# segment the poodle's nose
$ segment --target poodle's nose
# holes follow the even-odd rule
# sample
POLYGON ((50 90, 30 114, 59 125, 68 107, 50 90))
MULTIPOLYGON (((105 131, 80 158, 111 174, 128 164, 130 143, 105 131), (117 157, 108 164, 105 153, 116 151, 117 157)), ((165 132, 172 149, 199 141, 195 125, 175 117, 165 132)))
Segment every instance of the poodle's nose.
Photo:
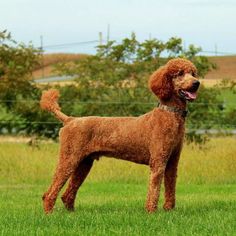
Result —
POLYGON ((195 91, 196 90, 199 88, 200 84, 201 83, 197 80, 193 80, 195 81, 192 83, 192 87, 195 91))

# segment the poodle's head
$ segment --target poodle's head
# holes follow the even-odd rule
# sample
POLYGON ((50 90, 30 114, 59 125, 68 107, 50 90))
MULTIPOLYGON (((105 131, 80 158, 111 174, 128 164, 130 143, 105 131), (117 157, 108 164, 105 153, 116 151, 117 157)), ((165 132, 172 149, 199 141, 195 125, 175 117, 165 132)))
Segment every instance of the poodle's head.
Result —
POLYGON ((160 100, 165 101, 171 99, 174 95, 174 97, 178 97, 186 101, 192 101, 196 99, 197 93, 200 83, 197 78, 197 70, 193 63, 188 60, 180 58, 172 59, 165 65, 161 67, 156 71, 152 75, 149 81, 150 88, 153 92, 160 100))

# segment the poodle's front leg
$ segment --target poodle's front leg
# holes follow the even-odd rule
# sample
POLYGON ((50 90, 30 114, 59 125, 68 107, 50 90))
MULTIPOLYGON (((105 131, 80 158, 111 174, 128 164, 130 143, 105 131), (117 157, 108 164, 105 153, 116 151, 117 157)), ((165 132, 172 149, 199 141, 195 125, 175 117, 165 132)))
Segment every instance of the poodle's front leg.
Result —
POLYGON ((150 167, 150 175, 149 186, 146 204, 146 210, 151 213, 152 212, 154 212, 157 208, 158 201, 159 199, 161 183, 164 175, 166 164, 164 160, 160 160, 156 159, 155 160, 151 160, 150 167))
POLYGON ((180 151, 177 152, 177 153, 171 156, 167 163, 167 164, 164 176, 165 194, 165 202, 163 206, 164 209, 166 210, 170 210, 174 208, 175 206, 175 193, 176 187, 177 169, 180 155, 180 151))

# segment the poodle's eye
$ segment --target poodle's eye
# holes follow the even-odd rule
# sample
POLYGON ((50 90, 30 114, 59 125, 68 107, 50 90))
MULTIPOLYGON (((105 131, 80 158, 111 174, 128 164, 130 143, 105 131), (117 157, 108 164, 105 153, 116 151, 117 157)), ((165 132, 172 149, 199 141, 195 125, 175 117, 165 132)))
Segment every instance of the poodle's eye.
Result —
POLYGON ((184 71, 182 69, 180 72, 179 70, 178 76, 183 76, 184 75, 184 71))
POLYGON ((193 72, 190 74, 194 77, 198 77, 197 76, 195 72, 193 72))

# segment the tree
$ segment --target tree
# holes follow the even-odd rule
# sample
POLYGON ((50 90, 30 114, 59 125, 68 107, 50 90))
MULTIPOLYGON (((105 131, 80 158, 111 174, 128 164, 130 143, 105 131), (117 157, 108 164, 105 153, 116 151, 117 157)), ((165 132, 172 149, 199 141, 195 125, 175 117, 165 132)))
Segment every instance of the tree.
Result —
MULTIPOLYGON (((216 68, 216 65, 210 62, 207 57, 197 55, 202 49, 191 44, 185 51, 181 39, 172 37, 166 42, 156 39, 151 39, 140 43, 133 32, 131 37, 123 39, 121 43, 116 43, 115 41, 111 41, 104 45, 98 46, 97 54, 72 63, 59 63, 56 68, 61 74, 71 75, 76 76, 77 88, 80 101, 97 101, 94 103, 81 105, 75 104, 72 108, 77 115, 106 115, 110 116, 119 115, 139 115, 151 109, 155 103, 155 98, 150 92, 147 87, 147 82, 150 74, 170 59, 176 57, 181 57, 189 59, 196 65, 200 77, 203 77, 208 71, 216 68), (106 102, 105 106, 102 105, 106 102)), ((221 110, 211 104, 216 103, 220 103, 217 98, 217 92, 208 90, 203 88, 198 99, 202 105, 198 105, 198 113, 195 112, 194 107, 190 105, 190 111, 191 121, 188 122, 188 126, 191 130, 188 136, 190 140, 205 141, 200 136, 196 134, 196 129, 201 128, 200 124, 207 128, 211 127, 209 120, 212 119, 212 115, 219 115, 221 110), (207 117, 204 120, 199 118, 203 116, 207 117)))
POLYGON ((29 81, 32 77, 32 72, 35 66, 39 64, 39 56, 40 50, 34 48, 31 44, 27 46, 21 43, 17 43, 16 41, 12 39, 11 34, 5 30, 0 32, 0 99, 5 101, 8 108, 9 108, 15 105, 9 101, 16 99, 19 96, 23 98, 26 98, 31 95, 35 88, 35 86, 29 81))
POLYGON ((12 39, 11 34, 5 30, 0 32, 0 97, 1 103, 0 107, 1 111, 1 117, 0 129, 6 129, 10 132, 14 132, 15 133, 20 131, 29 129, 29 125, 26 123, 31 119, 35 118, 35 112, 38 106, 32 100, 39 95, 41 91, 31 82, 32 76, 32 72, 35 67, 39 64, 39 58, 40 50, 36 49, 30 44, 26 45, 19 43, 12 39))

